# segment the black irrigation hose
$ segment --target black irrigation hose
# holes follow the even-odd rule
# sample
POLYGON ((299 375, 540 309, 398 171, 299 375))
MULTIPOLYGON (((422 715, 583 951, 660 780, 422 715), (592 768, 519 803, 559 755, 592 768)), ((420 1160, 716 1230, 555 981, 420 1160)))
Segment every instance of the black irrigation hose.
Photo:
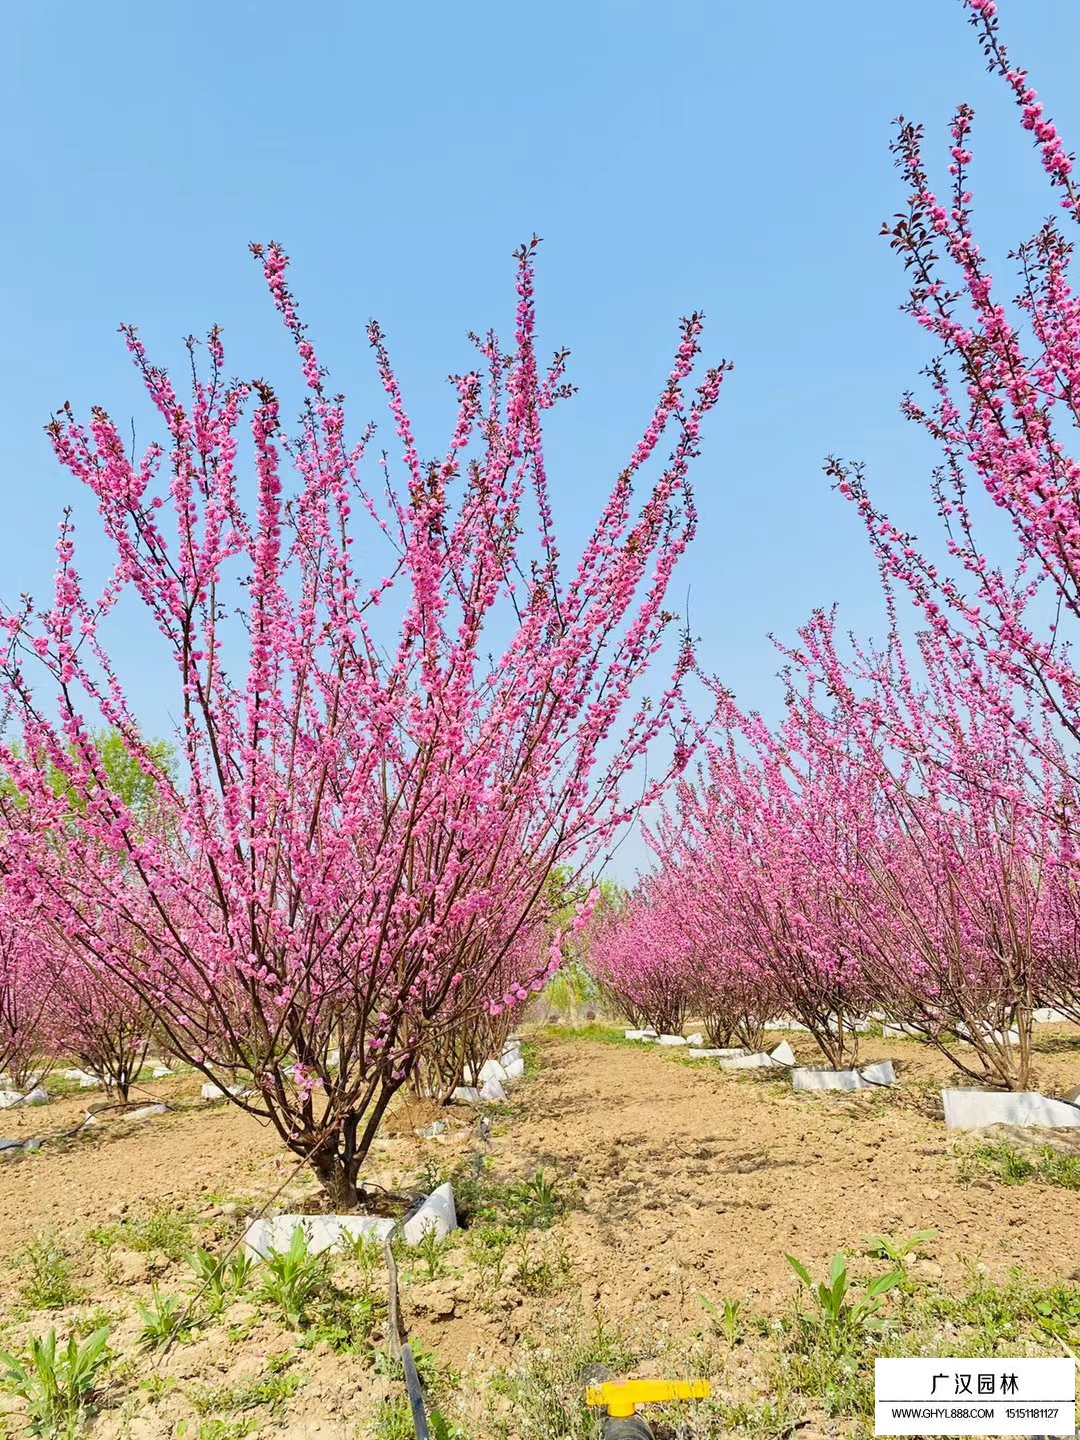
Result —
MULTIPOLYGON (((403 1365, 404 1376, 416 1440, 430 1440, 423 1388, 417 1370, 414 1357, 401 1320, 397 1262, 393 1253, 392 1232, 384 1240, 384 1253, 388 1276, 388 1348, 392 1359, 399 1359, 403 1365)), ((491 1126, 490 1117, 479 1115, 477 1119, 477 1149, 474 1159, 477 1175, 482 1170, 484 1159, 484 1147, 490 1142, 491 1126)))
POLYGON ((402 1348, 401 1356, 414 1428, 417 1440, 429 1440, 429 1433, 422 1389, 410 1346, 407 1342, 402 1348))
POLYGON ((430 1440, 423 1391, 410 1345, 407 1340, 401 1323, 397 1265, 393 1254, 391 1236, 387 1236, 384 1242, 384 1251, 388 1273, 388 1346, 391 1357, 401 1360, 416 1440, 430 1440))

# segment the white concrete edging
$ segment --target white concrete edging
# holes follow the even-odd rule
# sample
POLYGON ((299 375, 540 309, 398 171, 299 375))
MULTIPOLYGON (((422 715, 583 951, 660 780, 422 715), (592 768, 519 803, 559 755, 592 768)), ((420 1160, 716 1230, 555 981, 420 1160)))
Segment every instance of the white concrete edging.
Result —
POLYGON ((1011 1092, 958 1088, 941 1091, 946 1126, 950 1129, 975 1129, 996 1124, 1066 1128, 1080 1127, 1080 1107, 1047 1097, 1038 1092, 1011 1092))
POLYGON ((738 1055, 719 1060, 722 1068, 736 1070, 745 1069, 770 1068, 780 1066, 794 1066, 795 1057, 788 1042, 783 1041, 768 1053, 762 1052, 738 1055))
MULTIPOLYGON (((392 1218, 358 1215, 318 1215, 287 1214, 251 1221, 245 1233, 243 1243, 245 1251, 254 1258, 264 1258, 270 1252, 287 1250, 297 1226, 303 1227, 311 1253, 318 1253, 336 1246, 344 1235, 352 1237, 367 1234, 383 1239, 394 1232, 399 1226, 392 1218)), ((399 1227, 406 1244, 417 1244, 430 1229, 441 1239, 458 1227, 452 1185, 447 1182, 435 1189, 399 1227)))
POLYGON ((887 1060, 845 1070, 833 1070, 823 1067, 796 1067, 791 1070, 793 1088, 797 1091, 849 1091, 893 1085, 895 1078, 892 1062, 887 1060))
POLYGON ((253 1093, 252 1087, 239 1084, 232 1085, 224 1088, 212 1082, 204 1082, 201 1087, 201 1097, 205 1100, 219 1100, 231 1097, 236 1098, 243 1098, 253 1093))

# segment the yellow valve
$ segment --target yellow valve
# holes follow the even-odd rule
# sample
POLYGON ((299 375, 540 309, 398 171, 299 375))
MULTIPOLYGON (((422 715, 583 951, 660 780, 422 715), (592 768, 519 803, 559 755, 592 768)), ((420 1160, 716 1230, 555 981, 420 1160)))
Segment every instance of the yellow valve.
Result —
POLYGON ((611 1418, 626 1418, 635 1414, 637 1405, 675 1400, 684 1400, 709 1397, 711 1393, 710 1381, 662 1380, 639 1379, 619 1382, 607 1382, 586 1388, 585 1396, 588 1406, 605 1406, 611 1418))

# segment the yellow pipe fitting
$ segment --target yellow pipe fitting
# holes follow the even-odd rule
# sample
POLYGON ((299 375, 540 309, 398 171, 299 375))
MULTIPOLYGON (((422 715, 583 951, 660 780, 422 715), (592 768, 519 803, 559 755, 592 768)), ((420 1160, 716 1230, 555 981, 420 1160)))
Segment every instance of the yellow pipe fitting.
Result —
POLYGON ((710 1381, 664 1380, 638 1379, 618 1382, 610 1381, 586 1388, 585 1397, 587 1405, 606 1408, 608 1416, 612 1418, 626 1418, 634 1415, 638 1405, 676 1400, 707 1398, 711 1395, 710 1381))

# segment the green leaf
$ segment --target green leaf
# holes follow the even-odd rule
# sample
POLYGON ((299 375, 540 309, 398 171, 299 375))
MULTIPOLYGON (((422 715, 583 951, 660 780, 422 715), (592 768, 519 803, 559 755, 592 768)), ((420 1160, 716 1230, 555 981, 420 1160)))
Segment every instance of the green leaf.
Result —
POLYGON ((904 1272, 898 1268, 886 1274, 875 1278, 866 1288, 866 1299, 875 1299, 904 1281, 904 1272))
POLYGON ((807 1287, 813 1290, 814 1283, 806 1266, 789 1254, 785 1257, 801 1280, 805 1283, 807 1287))

